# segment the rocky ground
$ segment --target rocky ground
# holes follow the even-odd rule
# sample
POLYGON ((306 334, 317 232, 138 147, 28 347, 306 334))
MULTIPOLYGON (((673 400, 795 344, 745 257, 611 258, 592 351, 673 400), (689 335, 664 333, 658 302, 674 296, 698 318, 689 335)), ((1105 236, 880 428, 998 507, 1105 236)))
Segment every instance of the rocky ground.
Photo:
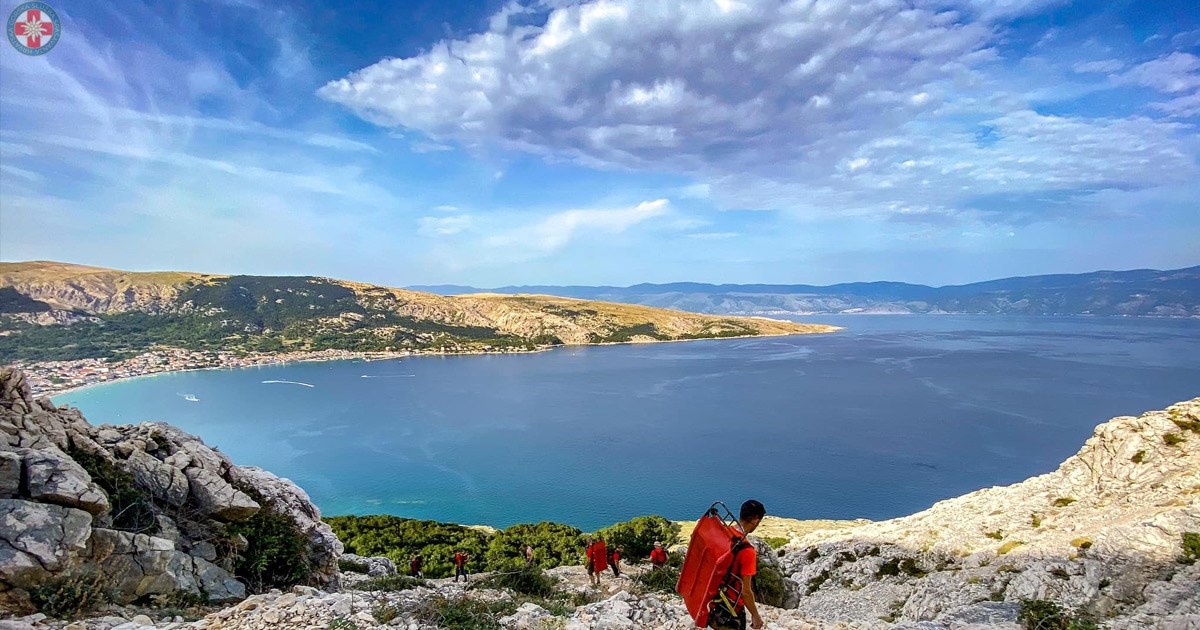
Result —
MULTIPOLYGON (((75 411, 32 398, 20 373, 0 368, 0 614, 0 630, 301 629, 348 629, 463 627, 454 615, 477 614, 512 630, 563 628, 693 628, 677 595, 644 592, 631 577, 646 568, 633 566, 620 579, 606 574, 600 589, 591 588, 581 566, 561 567, 547 571, 570 597, 559 602, 537 602, 481 587, 480 575, 469 586, 444 579, 401 591, 364 591, 364 579, 395 574, 396 566, 385 558, 347 558, 368 567, 369 576, 335 571, 341 547, 301 489, 260 469, 239 467, 192 436, 164 424, 93 428, 75 411), (304 533, 309 585, 247 596, 244 578, 234 578, 238 524, 263 513, 279 514, 304 533), (115 600, 88 619, 62 622, 34 612, 32 592, 84 569, 102 575, 115 600), (119 528, 122 494, 94 480, 80 460, 95 472, 98 462, 121 469, 149 497, 147 534, 119 528), (162 596, 162 605, 142 607, 162 596)), ((1200 630, 1200 562, 1183 547, 1184 534, 1200 531, 1200 398, 1134 417, 1119 417, 1100 425, 1081 450, 1053 472, 1010 486, 985 489, 939 503, 924 512, 884 522, 797 522, 771 518, 759 534, 791 541, 777 552, 756 540, 761 565, 771 565, 785 575, 785 608, 761 607, 768 628, 1017 629, 1022 601, 1049 601, 1062 611, 1053 628, 1068 629, 1067 620, 1083 616, 1104 627, 1200 630)))

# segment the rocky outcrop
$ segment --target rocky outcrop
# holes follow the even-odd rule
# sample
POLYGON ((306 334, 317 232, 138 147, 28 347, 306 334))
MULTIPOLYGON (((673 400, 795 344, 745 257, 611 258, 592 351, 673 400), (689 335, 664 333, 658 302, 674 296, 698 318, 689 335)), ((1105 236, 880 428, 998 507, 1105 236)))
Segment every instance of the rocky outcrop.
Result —
POLYGON ((263 510, 286 517, 306 546, 299 562, 309 568, 305 581, 322 587, 337 586, 337 559, 343 548, 302 489, 259 468, 241 468, 197 438, 163 423, 93 427, 74 409, 56 407, 47 399, 32 399, 23 374, 8 367, 0 370, 0 610, 32 612, 31 589, 80 576, 100 576, 116 604, 181 593, 210 601, 232 601, 246 596, 245 578, 237 576, 239 561, 250 543, 242 532, 253 532, 253 519, 263 510))
POLYGON ((895 520, 805 534, 786 547, 781 561, 787 575, 809 593, 798 601, 798 609, 811 618, 866 623, 889 621, 924 623, 923 628, 949 628, 966 616, 989 619, 988 623, 1014 623, 1021 600, 1050 600, 1071 613, 1106 620, 1113 627, 1200 627, 1200 586, 1195 565, 1180 564, 1182 533, 1200 530, 1200 398, 1137 417, 1119 417, 1098 426, 1082 449, 1053 472, 1010 486, 985 489, 939 503, 924 512, 895 520))

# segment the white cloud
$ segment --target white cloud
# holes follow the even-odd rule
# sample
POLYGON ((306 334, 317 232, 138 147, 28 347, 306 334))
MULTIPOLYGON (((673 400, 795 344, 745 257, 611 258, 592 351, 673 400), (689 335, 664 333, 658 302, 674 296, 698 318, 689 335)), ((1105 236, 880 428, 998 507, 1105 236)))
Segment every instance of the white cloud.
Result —
POLYGON ((724 240, 738 237, 741 233, 733 232, 707 232, 705 233, 695 233, 684 235, 688 238, 700 240, 724 240))
POLYGON ((1125 66, 1124 62, 1114 59, 1108 59, 1079 63, 1073 66, 1073 70, 1077 73, 1103 73, 1105 74, 1115 72, 1121 69, 1125 66))
POLYGON ((485 240, 484 244, 493 249, 509 250, 518 257, 547 255, 562 249, 572 241, 584 235, 609 235, 620 234, 651 219, 665 215, 669 209, 669 202, 665 199, 642 202, 633 207, 614 209, 573 209, 552 214, 531 224, 502 232, 485 240))
POLYGON ((1122 82, 1150 87, 1160 92, 1169 93, 1191 92, 1200 87, 1200 57, 1186 53, 1177 52, 1139 65, 1122 74, 1118 79, 1122 82))
MULTIPOLYGON (((785 209, 797 214, 871 214, 890 203, 921 203, 966 213, 979 195, 1088 188, 1140 188, 1196 176, 1196 167, 1185 142, 1189 129, 1146 118, 1117 119, 1038 115, 1025 95, 1011 92, 987 75, 997 65, 998 20, 1051 6, 1055 0, 945 0, 921 3, 778 0, 683 3, 667 0, 598 0, 591 2, 554 2, 542 26, 514 26, 509 18, 522 9, 512 4, 493 19, 489 31, 439 43, 420 55, 384 60, 324 86, 317 93, 373 122, 481 152, 497 147, 600 167, 641 169, 686 174, 721 207, 785 209)), ((1175 90, 1176 100, 1158 107, 1181 116, 1196 108, 1166 67, 1131 69, 1128 79, 1175 90)), ((1077 72, 1119 71, 1121 62, 1107 60, 1078 64, 1077 72)), ((1169 58, 1177 82, 1188 58, 1169 58)))
POLYGON ((422 217, 419 222, 419 234, 426 236, 451 236, 470 229, 474 223, 474 218, 469 215, 457 215, 446 217, 422 217))

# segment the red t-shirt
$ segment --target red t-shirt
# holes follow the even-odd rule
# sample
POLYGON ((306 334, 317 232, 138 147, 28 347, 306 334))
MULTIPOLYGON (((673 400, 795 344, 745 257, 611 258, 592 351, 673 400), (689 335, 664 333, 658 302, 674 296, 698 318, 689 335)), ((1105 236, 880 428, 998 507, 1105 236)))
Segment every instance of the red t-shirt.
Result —
MULTIPOLYGON (((753 545, 746 542, 737 552, 734 558, 732 565, 731 574, 745 578, 757 574, 757 552, 753 545)), ((740 611, 744 608, 744 596, 738 598, 735 608, 740 611)), ((731 533, 736 536, 744 537, 739 528, 732 528, 731 533)), ((737 594, 731 592, 727 594, 731 598, 737 594)), ((743 579, 743 588, 746 585, 743 579)))
POLYGON ((667 555, 665 550, 660 548, 656 548, 652 550, 650 557, 652 563, 665 563, 667 560, 667 555))
POLYGON ((466 554, 455 553, 454 560, 456 566, 461 567, 465 564, 466 560, 466 554))

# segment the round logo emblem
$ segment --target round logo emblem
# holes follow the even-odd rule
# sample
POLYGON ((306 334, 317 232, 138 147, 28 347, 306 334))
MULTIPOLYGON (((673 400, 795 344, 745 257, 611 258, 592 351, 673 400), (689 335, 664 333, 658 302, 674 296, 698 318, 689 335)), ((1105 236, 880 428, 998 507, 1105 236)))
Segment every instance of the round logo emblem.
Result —
POLYGON ((56 44, 60 35, 61 23, 53 8, 42 2, 27 2, 16 7, 10 15, 7 24, 7 35, 12 46, 22 53, 28 55, 41 55, 50 51, 56 44))

